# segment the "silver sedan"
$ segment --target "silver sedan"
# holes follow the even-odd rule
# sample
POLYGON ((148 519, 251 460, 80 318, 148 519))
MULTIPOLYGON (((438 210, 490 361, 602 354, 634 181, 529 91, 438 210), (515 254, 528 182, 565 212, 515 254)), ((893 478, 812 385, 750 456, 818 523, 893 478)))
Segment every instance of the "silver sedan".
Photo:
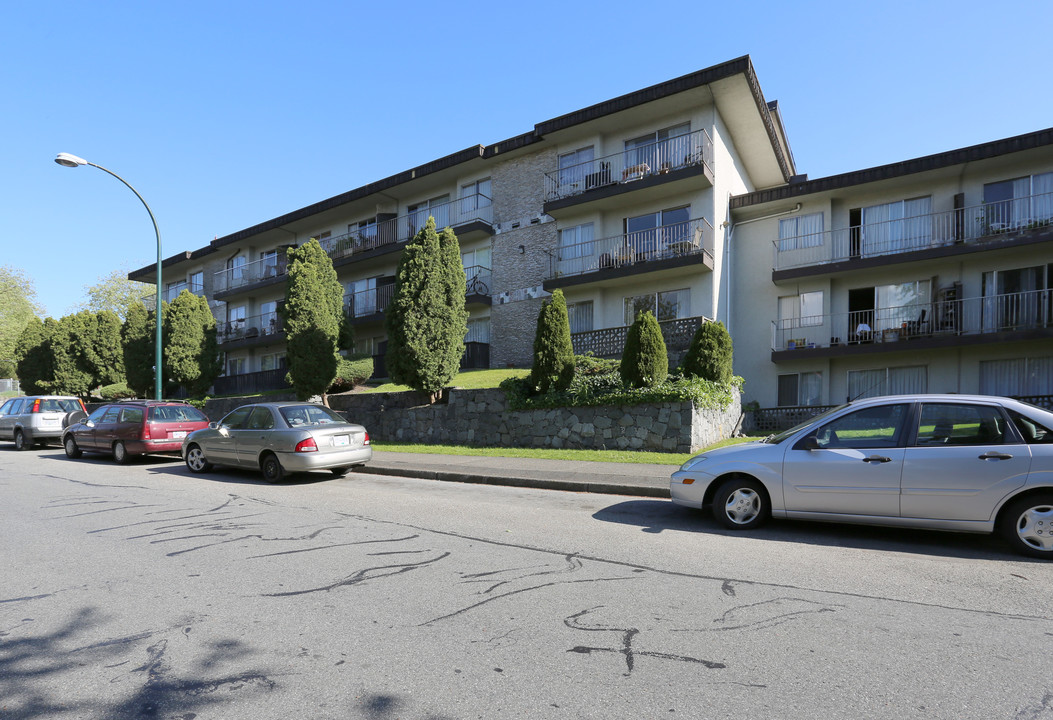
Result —
POLYGON ((872 398, 837 407, 801 425, 758 442, 728 446, 697 455, 672 474, 670 487, 673 503, 694 508, 710 506, 715 520, 729 529, 752 529, 771 517, 975 532, 1000 532, 1019 553, 1053 560, 1053 412, 1000 396, 916 395, 872 398))
POLYGON ((286 474, 316 470, 328 470, 337 477, 342 476, 353 466, 365 464, 373 457, 369 437, 364 427, 350 423, 331 409, 311 403, 285 403, 275 402, 241 406, 207 428, 193 432, 183 440, 181 452, 187 466, 194 473, 208 472, 214 464, 259 469, 267 482, 279 482, 286 474))

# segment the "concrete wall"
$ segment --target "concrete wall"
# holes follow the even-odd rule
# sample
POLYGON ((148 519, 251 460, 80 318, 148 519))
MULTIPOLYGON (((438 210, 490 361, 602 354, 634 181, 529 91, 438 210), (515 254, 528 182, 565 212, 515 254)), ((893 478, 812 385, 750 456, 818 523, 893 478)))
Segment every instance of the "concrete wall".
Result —
POLYGON ((364 425, 375 440, 430 444, 446 443, 492 447, 513 447, 621 449, 679 452, 693 452, 736 433, 741 424, 741 407, 737 395, 725 411, 698 409, 689 402, 656 403, 631 406, 606 406, 517 411, 508 410, 504 392, 500 390, 467 390, 451 389, 446 404, 421 405, 422 398, 414 393, 387 393, 342 395, 329 398, 331 405, 353 421, 364 425))

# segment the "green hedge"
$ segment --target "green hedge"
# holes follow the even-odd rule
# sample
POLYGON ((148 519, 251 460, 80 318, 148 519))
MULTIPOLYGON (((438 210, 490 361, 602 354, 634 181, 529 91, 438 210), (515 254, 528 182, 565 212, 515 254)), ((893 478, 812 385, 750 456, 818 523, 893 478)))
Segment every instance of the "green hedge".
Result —
POLYGON ((337 376, 327 392, 336 393, 350 391, 373 376, 374 369, 373 356, 365 354, 359 355, 351 355, 340 361, 337 371, 337 376))

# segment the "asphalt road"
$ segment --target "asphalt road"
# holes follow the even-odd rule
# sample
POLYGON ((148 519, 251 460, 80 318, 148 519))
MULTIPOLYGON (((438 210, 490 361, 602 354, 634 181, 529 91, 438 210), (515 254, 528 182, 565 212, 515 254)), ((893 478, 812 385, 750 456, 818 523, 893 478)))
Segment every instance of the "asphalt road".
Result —
POLYGON ((0 457, 0 719, 165 718, 174 720, 304 718, 428 719, 471 718, 1053 718, 1053 565, 1017 558, 991 537, 782 522, 746 536, 721 530, 706 518, 662 500, 452 483, 357 474, 338 481, 319 473, 272 487, 248 472, 224 471, 192 477, 178 461, 149 461, 121 468, 104 459, 67 460, 59 448, 21 453, 2 443, 0 457))

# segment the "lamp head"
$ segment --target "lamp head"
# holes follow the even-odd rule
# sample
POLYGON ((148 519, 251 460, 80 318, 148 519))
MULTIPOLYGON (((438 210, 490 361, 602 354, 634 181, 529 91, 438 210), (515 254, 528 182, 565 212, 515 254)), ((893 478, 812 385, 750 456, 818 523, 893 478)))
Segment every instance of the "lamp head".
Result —
POLYGON ((86 165, 87 161, 77 156, 67 153, 59 153, 56 157, 54 161, 58 164, 64 167, 74 168, 79 166, 86 165))

